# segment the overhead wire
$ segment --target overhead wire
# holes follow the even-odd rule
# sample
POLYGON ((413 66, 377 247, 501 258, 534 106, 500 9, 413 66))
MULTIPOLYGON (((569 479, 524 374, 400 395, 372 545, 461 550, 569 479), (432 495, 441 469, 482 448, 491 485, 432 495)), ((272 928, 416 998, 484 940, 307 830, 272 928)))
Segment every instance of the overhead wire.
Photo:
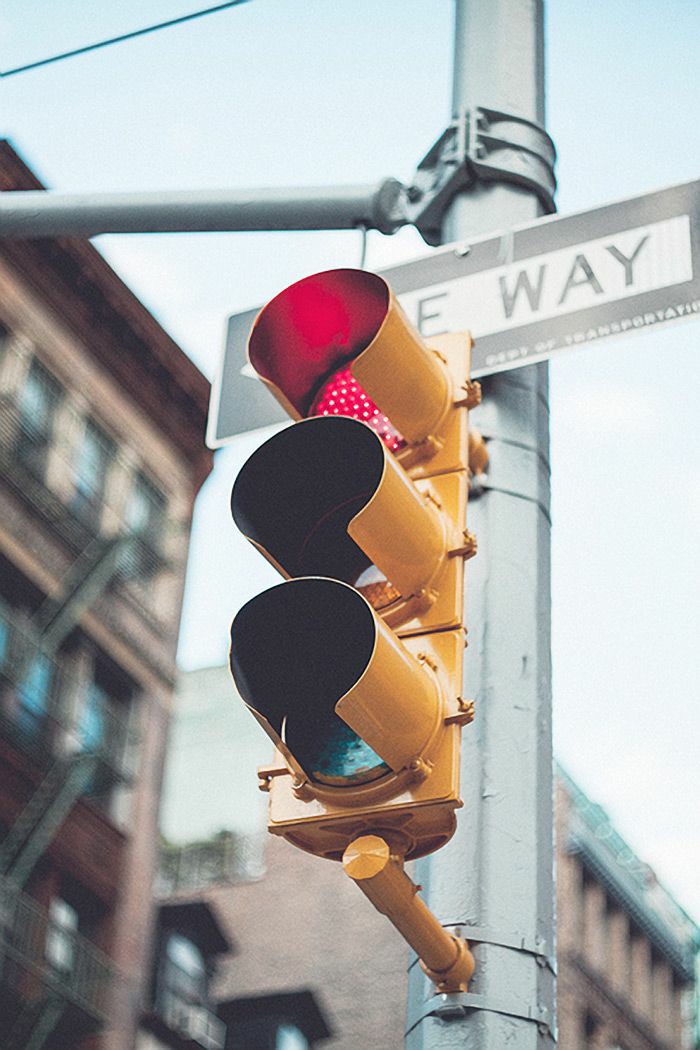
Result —
POLYGON ((229 0, 223 3, 166 21, 126 33, 38 60, 6 70, 0 70, 0 79, 32 70, 70 58, 85 54, 115 44, 120 43, 167 28, 182 24, 195 19, 249 2, 249 0, 229 0))

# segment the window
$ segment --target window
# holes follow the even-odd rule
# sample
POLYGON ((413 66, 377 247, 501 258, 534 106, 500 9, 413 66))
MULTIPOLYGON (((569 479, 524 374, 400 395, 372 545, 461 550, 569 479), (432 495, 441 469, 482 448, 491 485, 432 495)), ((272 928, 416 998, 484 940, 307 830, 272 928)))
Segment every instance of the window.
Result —
POLYGON ((122 567, 128 575, 147 578, 153 575, 158 563, 158 549, 165 522, 166 498, 144 475, 140 474, 136 476, 126 511, 126 524, 128 532, 139 538, 132 548, 127 550, 122 567))
POLYGON ((87 685, 74 727, 79 750, 84 753, 96 756, 99 760, 97 767, 86 785, 86 793, 108 810, 113 799, 112 790, 118 780, 125 776, 126 768, 128 733, 129 697, 111 680, 103 681, 100 668, 94 668, 95 678, 87 685))
POLYGON ((126 521, 129 531, 142 536, 150 536, 159 533, 163 526, 165 509, 165 496, 143 475, 137 475, 127 507, 126 521))
POLYGON ((174 933, 169 936, 166 952, 168 983, 170 989, 178 994, 179 998, 191 1003, 202 1003, 206 998, 206 970, 201 952, 192 942, 180 934, 174 933))
POLYGON ((72 504, 74 511, 91 524, 98 525, 100 513, 103 502, 108 469, 115 452, 115 444, 93 421, 88 421, 76 462, 75 489, 72 504))
POLYGON ((170 1019, 179 1016, 182 1007, 206 1005, 207 999, 207 971, 201 951, 192 941, 178 933, 169 933, 165 945, 165 954, 162 972, 160 1007, 163 1016, 170 1019))
POLYGON ((10 652, 10 626, 8 616, 5 608, 2 602, 0 602, 0 672, 4 671, 8 665, 10 652))
POLYGON ((17 723, 20 730, 33 737, 39 736, 44 728, 50 702, 54 671, 52 659, 44 653, 38 653, 30 659, 28 668, 17 688, 18 704, 17 723))
POLYGON ((278 1028, 276 1041, 275 1050, 309 1050, 309 1042, 299 1028, 292 1024, 284 1023, 278 1028))
POLYGON ((62 898, 54 898, 51 902, 49 910, 49 922, 45 948, 46 960, 57 973, 64 975, 70 974, 74 966, 76 946, 76 936, 78 929, 78 912, 62 898))
POLYGON ((82 713, 80 725, 80 742, 84 751, 94 753, 100 751, 105 742, 107 713, 109 699, 105 690, 93 682, 89 687, 82 713))
POLYGON ((19 399, 19 430, 17 438, 17 455, 20 461, 38 477, 44 477, 47 455, 51 443, 55 411, 60 397, 60 386, 36 359, 31 367, 19 399))
POLYGON ((599 1028, 598 1019, 592 1014, 587 1012, 583 1021, 583 1036, 586 1041, 584 1045, 588 1046, 588 1041, 595 1037, 599 1028))

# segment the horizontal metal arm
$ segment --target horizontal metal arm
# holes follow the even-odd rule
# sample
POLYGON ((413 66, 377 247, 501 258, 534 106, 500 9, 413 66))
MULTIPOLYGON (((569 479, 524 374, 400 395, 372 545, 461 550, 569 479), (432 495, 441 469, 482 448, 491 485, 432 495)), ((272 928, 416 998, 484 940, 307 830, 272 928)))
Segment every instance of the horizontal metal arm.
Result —
POLYGON ((477 184, 498 181, 516 184, 537 194, 546 213, 553 211, 555 146, 543 128, 530 120, 478 106, 458 114, 419 164, 410 187, 391 177, 373 185, 261 188, 229 190, 96 194, 67 194, 42 190, 0 192, 0 238, 33 238, 57 236, 90 237, 107 233, 234 232, 364 229, 391 235, 404 225, 414 225, 428 244, 440 244, 443 218, 454 196, 474 189, 477 184))
POLYGON ((0 193, 0 238, 34 238, 54 236, 93 236, 106 233, 323 230, 366 228, 390 234, 409 221, 405 213, 405 189, 399 180, 388 178, 375 185, 166 192, 93 194, 67 194, 50 191, 15 191, 0 193))

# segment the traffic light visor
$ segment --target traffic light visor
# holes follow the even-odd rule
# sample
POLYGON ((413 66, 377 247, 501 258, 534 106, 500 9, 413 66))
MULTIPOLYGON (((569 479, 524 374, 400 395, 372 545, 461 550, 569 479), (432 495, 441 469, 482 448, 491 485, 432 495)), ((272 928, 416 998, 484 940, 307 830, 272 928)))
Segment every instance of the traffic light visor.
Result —
POLYGON ((363 271, 339 269, 312 275, 288 287, 269 302, 258 315, 252 330, 248 347, 250 361, 257 373, 282 392, 300 418, 309 415, 311 403, 322 382, 365 349, 373 339, 383 322, 388 309, 390 294, 386 283, 376 275, 363 271))
POLYGON ((367 422, 394 452, 423 441, 440 430, 453 402, 453 384, 444 363, 426 345, 382 277, 362 270, 338 269, 309 276, 282 291, 263 308, 255 320, 248 343, 249 362, 294 419, 320 414, 345 415, 367 422))
POLYGON ((232 625, 231 669, 242 698, 293 766, 301 769, 311 781, 340 786, 363 783, 400 770, 418 756, 437 731, 443 705, 438 683, 373 611, 365 599, 352 588, 335 580, 309 577, 288 581, 260 594, 241 609, 232 625))
MULTIPOLYGON (((391 613, 393 626, 405 622, 415 614, 416 595, 426 595, 434 582, 442 580, 441 574, 451 561, 446 554, 450 535, 461 524, 449 522, 429 499, 417 489, 374 431, 357 420, 339 417, 314 417, 281 431, 258 448, 242 467, 232 490, 231 507, 235 524, 285 576, 328 576, 358 587, 375 608, 391 613)), ((447 626, 455 619, 453 609, 438 625, 447 626)))
POLYGON ((348 535, 347 526, 356 513, 365 505, 380 483, 385 458, 380 441, 365 427, 355 421, 344 419, 313 418, 273 435, 253 453, 241 469, 232 490, 231 509, 236 526, 288 576, 326 575, 352 584, 370 563, 369 558, 348 535))

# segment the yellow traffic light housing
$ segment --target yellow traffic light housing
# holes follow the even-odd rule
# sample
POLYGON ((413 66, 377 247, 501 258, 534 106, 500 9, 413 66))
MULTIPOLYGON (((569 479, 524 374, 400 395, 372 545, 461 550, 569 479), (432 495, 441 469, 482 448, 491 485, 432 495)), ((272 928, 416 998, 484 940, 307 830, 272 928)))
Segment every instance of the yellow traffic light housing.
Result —
POLYGON ((381 836, 368 835, 359 837, 348 846, 343 856, 343 867, 349 877, 354 880, 377 909, 388 917, 418 955, 424 971, 436 985, 439 992, 466 991, 476 964, 467 942, 445 930, 417 895, 418 888, 403 871, 404 856, 393 849, 381 836))
POLYGON ((312 853, 339 860, 350 839, 378 827, 392 830, 407 857, 422 856, 448 841, 454 830, 454 810, 459 804, 459 765, 460 725, 471 718, 458 699, 464 638, 461 631, 445 631, 422 637, 398 638, 356 590, 336 580, 305 576, 273 587, 252 599, 240 610, 232 626, 231 668, 241 696, 275 744, 284 764, 282 775, 272 775, 269 829, 312 853))
POLYGON ((424 956, 430 976, 444 989, 466 988, 473 963, 462 941, 439 936, 425 907, 411 905, 401 864, 444 846, 454 832, 459 805, 460 729, 473 718, 473 704, 460 698, 465 631, 463 616, 464 562, 477 548, 465 525, 470 472, 482 473, 487 460, 484 442, 468 428, 468 409, 479 400, 478 386, 469 380, 471 340, 467 333, 439 337, 428 346, 410 324, 385 280, 365 271, 333 270, 298 281, 271 301, 257 316, 248 343, 250 363, 297 423, 266 441, 244 464, 233 488, 230 507, 237 526, 287 580, 255 597, 240 610, 232 624, 231 669, 242 698, 276 746, 276 763, 260 773, 270 796, 269 830, 312 854, 344 862, 346 870, 424 956))

